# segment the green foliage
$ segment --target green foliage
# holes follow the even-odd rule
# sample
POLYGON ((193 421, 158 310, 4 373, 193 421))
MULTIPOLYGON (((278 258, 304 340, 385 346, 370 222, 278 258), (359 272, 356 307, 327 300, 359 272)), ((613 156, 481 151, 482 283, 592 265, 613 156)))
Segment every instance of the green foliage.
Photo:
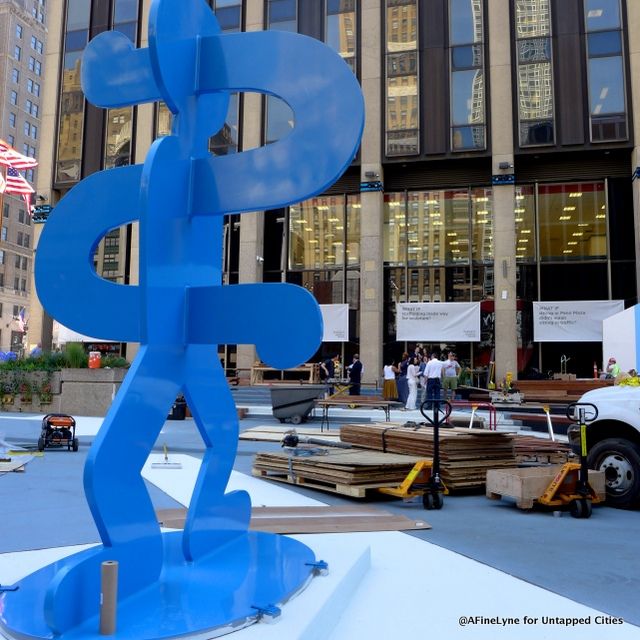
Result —
POLYGON ((125 368, 129 367, 129 363, 125 358, 118 356, 108 355, 101 358, 101 368, 125 368))
POLYGON ((88 356, 85 351, 83 345, 80 343, 75 343, 71 342, 66 344, 66 348, 64 354, 67 365, 70 368, 88 368, 88 356))

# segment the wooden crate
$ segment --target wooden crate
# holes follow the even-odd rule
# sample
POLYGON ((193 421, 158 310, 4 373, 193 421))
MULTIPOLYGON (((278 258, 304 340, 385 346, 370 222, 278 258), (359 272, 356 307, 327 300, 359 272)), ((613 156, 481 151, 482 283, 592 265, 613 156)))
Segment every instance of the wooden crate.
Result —
MULTIPOLYGON (((486 480, 486 496, 491 499, 499 499, 504 496, 514 498, 518 507, 524 509, 531 509, 534 503, 543 493, 562 467, 562 464, 553 466, 488 470, 486 480)), ((604 472, 589 470, 589 482, 599 498, 605 500, 605 483, 604 472)))

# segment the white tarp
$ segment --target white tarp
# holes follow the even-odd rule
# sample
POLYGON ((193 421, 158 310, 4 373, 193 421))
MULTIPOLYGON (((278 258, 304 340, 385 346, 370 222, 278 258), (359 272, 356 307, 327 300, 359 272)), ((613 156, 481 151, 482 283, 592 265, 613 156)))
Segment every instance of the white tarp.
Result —
POLYGON ((638 369, 640 365, 638 361, 638 348, 639 344, 637 339, 638 327, 638 317, 640 313, 640 305, 635 305, 620 313, 611 316, 603 321, 603 352, 602 364, 598 362, 599 368, 605 368, 609 358, 614 356, 622 371, 627 371, 631 369, 638 369))
POLYGON ((111 342, 115 342, 112 340, 104 340, 99 338, 95 338, 87 336, 70 329, 54 320, 53 325, 52 340, 55 345, 61 345, 70 342, 98 342, 102 343, 111 342))
POLYGON ((601 342, 603 338, 603 321, 607 318, 624 310, 624 302, 620 300, 600 300, 596 301, 567 301, 533 302, 534 342, 601 342))
POLYGON ((474 342, 480 341, 480 303, 475 301, 470 303, 397 303, 396 308, 396 340, 401 341, 474 342))
POLYGON ((323 319, 324 328, 323 333, 323 342, 347 342, 349 339, 349 304, 321 304, 320 307, 323 319))

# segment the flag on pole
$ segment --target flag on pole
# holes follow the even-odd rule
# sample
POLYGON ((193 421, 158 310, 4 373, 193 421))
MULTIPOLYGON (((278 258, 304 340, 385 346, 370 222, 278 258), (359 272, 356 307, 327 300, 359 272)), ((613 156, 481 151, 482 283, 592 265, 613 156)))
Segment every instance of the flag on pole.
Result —
POLYGON ((18 326, 20 331, 24 333, 25 327, 25 309, 23 306, 20 310, 18 318, 18 326))
POLYGON ((15 150, 3 140, 0 140, 0 164, 17 169, 35 168, 38 164, 37 160, 19 153, 15 150))
POLYGON ((12 165, 7 168, 5 192, 10 194, 21 195, 25 201, 25 202, 30 213, 31 195, 35 191, 26 180, 12 165))

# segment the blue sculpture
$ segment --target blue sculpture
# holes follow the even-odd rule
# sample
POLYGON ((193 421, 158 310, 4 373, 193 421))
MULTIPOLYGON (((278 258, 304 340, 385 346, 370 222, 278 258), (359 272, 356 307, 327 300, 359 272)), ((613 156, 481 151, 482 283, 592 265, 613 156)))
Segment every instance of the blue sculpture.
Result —
POLYGON ((107 109, 163 99, 174 114, 172 136, 154 141, 143 165, 116 168, 89 176, 64 197, 48 220, 37 250, 36 279, 39 298, 50 314, 69 327, 100 338, 141 342, 141 348, 88 455, 84 479, 85 492, 103 544, 48 566, 19 582, 19 590, 0 595, 0 629, 17 638, 98 638, 99 568, 104 560, 119 561, 118 638, 166 638, 251 623, 263 608, 283 602, 303 586, 318 565, 311 549, 293 539, 248 531, 250 500, 245 492, 224 493, 237 449, 238 424, 234 404, 217 355, 217 343, 254 343, 262 359, 279 369, 293 366, 313 355, 322 337, 322 322, 317 303, 305 289, 285 284, 221 285, 221 235, 224 215, 286 206, 322 192, 338 178, 354 157, 363 128, 363 101, 357 81, 343 60, 319 41, 286 32, 222 33, 205 0, 152 0, 149 22, 149 49, 135 49, 124 35, 109 31, 90 41, 82 61, 82 86, 89 101, 107 109), (184 393, 206 448, 183 532, 162 534, 140 472, 154 444, 177 393, 184 393), (224 125, 230 91, 274 94, 288 103, 295 115, 295 127, 287 137, 267 147, 217 158, 208 153, 208 139, 224 125), (122 286, 99 278, 91 265, 97 243, 110 229, 140 220, 140 285, 122 286))

